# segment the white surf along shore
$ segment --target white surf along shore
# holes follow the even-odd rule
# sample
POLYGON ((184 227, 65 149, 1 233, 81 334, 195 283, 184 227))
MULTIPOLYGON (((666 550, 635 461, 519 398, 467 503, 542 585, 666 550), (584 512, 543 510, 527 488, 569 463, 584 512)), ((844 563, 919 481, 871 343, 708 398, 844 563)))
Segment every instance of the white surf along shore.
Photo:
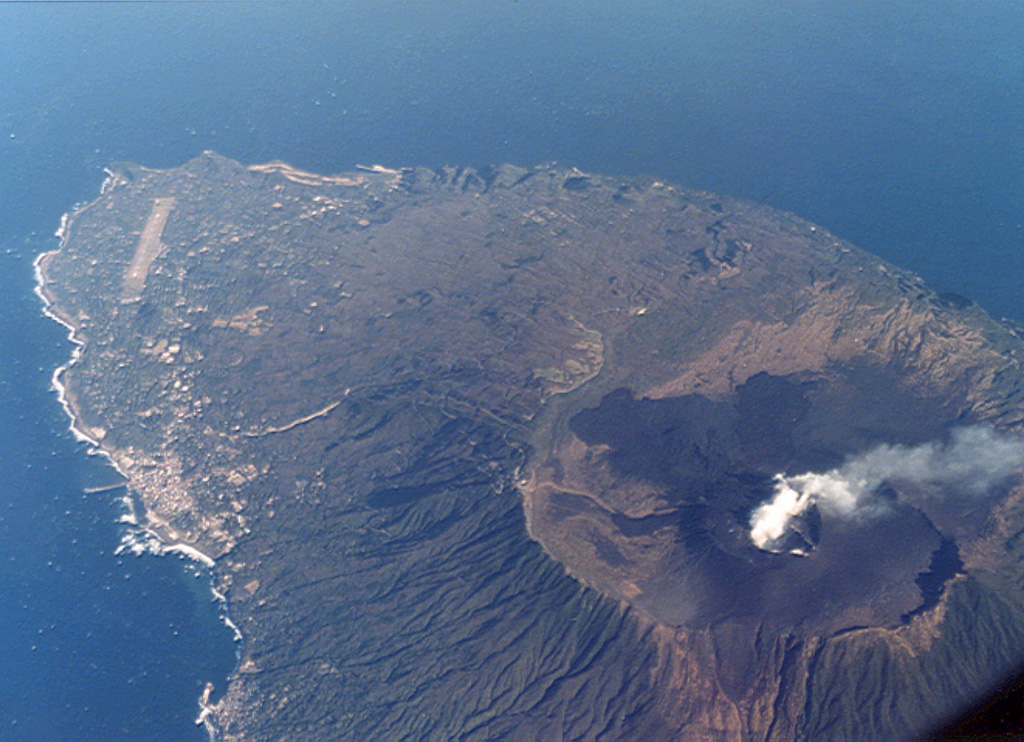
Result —
MULTIPOLYGON (((236 668, 241 656, 243 636, 237 625, 231 620, 226 596, 216 589, 214 578, 215 560, 190 544, 166 541, 157 530, 151 527, 143 503, 130 492, 131 481, 99 439, 93 437, 83 425, 68 392, 66 379, 68 372, 81 360, 87 341, 73 323, 56 308, 54 298, 47 291, 46 263, 66 247, 72 223, 76 215, 89 208, 118 184, 118 175, 110 170, 105 170, 107 177, 102 184, 99 197, 92 202, 75 205, 69 213, 65 213, 55 234, 59 241, 57 249, 39 254, 33 262, 35 283, 34 292, 42 301, 44 314, 67 329, 73 348, 69 361, 55 369, 52 375, 51 384, 61 406, 69 419, 69 430, 76 441, 87 445, 87 454, 103 457, 126 482, 126 493, 121 499, 125 511, 118 521, 126 526, 114 555, 129 553, 139 556, 146 554, 161 556, 175 554, 196 564, 198 569, 205 570, 212 597, 219 605, 220 619, 232 633, 236 646, 236 668)), ((200 711, 194 723, 205 727, 211 742, 217 738, 218 732, 211 717, 215 710, 209 701, 214 686, 208 681, 198 701, 200 711)))

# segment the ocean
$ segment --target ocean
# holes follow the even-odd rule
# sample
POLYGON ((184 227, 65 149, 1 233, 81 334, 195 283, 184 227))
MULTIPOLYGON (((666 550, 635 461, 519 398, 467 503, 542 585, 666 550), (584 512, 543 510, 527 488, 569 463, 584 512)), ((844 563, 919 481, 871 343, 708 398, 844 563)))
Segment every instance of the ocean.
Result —
POLYGON ((124 160, 168 168, 209 148, 247 163, 281 159, 306 170, 336 172, 378 163, 385 166, 557 162, 596 172, 649 175, 786 208, 923 277, 936 289, 970 296, 995 316, 1024 322, 1024 58, 1024 5, 1006 0, 953 1, 721 2, 554 3, 537 0, 428 1, 416 3, 0 3, 0 411, 0 637, 0 740, 202 740, 197 699, 207 681, 222 690, 238 649, 202 566, 174 556, 120 554, 124 490, 115 471, 73 438, 51 383, 53 371, 73 352, 64 328, 43 316, 31 265, 36 254, 54 248, 62 214, 97 195, 108 163, 124 160))

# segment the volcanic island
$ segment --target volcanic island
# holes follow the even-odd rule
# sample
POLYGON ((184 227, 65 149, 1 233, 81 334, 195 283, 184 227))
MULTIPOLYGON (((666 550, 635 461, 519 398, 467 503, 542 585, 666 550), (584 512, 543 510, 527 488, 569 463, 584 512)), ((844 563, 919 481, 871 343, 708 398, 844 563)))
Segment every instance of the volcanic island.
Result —
POLYGON ((884 484, 885 513, 850 519, 812 508, 794 520, 784 548, 759 548, 751 538, 751 520, 780 477, 828 471, 881 445, 909 451, 975 428, 1016 442, 1024 419, 1024 343, 1016 330, 959 296, 934 294, 920 279, 791 214, 650 179, 606 177, 557 166, 424 169, 369 168, 323 177, 278 162, 248 167, 210 152, 171 170, 115 165, 101 195, 69 216, 59 248, 38 260, 42 295, 81 346, 59 379, 77 432, 93 441, 127 477, 144 528, 164 543, 204 557, 243 639, 238 668, 202 715, 212 738, 227 740, 901 740, 920 735, 993 687, 1024 660, 1024 491, 1016 472, 980 492, 925 496, 897 480, 884 484))

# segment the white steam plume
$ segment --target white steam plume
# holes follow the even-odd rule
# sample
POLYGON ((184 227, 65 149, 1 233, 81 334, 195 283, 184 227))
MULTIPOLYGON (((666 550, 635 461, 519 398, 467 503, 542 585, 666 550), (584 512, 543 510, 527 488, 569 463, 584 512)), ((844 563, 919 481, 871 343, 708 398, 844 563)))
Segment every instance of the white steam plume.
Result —
POLYGON ((942 489, 955 487, 957 492, 977 496, 987 492, 1024 466, 1024 440, 999 433, 988 427, 975 426, 953 430, 948 444, 929 443, 913 447, 883 444, 861 455, 851 458, 840 467, 823 474, 809 473, 792 476, 776 475, 773 499, 759 506, 751 516, 750 540, 761 549, 775 551, 774 545, 786 534, 792 520, 814 504, 825 514, 843 517, 866 517, 885 511, 885 504, 872 496, 883 483, 910 483, 928 493, 940 493, 942 489))

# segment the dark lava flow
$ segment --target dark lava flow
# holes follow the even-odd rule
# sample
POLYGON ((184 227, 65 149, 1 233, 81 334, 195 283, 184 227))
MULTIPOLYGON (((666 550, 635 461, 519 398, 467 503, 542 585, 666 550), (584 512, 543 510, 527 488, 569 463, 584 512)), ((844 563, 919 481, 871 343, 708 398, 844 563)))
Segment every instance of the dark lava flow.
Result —
POLYGON ((960 556, 958 547, 953 539, 944 539, 937 549, 933 552, 928 570, 919 574, 915 581, 921 591, 922 603, 919 607, 901 617, 901 621, 905 623, 910 621, 913 617, 922 613, 937 605, 948 581, 961 572, 964 566, 960 556))

